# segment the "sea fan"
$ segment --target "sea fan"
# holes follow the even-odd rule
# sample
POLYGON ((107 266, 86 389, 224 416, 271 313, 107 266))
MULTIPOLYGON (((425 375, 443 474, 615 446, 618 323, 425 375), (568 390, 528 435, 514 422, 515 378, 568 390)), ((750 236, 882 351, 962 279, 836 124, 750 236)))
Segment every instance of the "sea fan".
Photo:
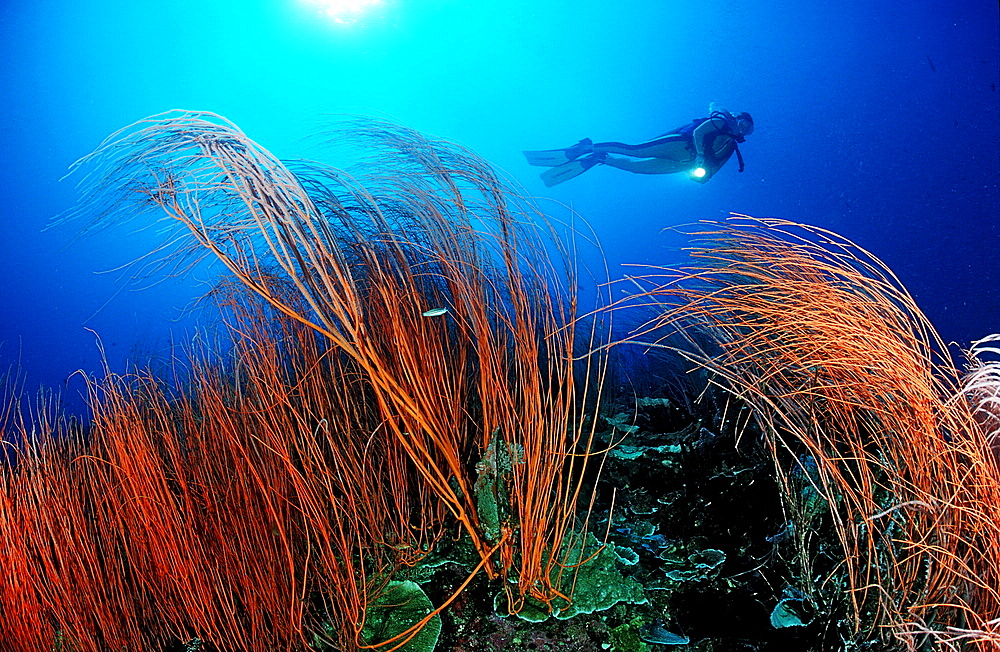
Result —
POLYGON ((1000 462, 1000 359, 987 359, 987 356, 1000 356, 1000 347, 992 343, 1000 342, 1000 334, 992 334, 974 342, 966 353, 968 361, 966 374, 963 378, 962 392, 970 404, 974 418, 998 460, 1000 462))

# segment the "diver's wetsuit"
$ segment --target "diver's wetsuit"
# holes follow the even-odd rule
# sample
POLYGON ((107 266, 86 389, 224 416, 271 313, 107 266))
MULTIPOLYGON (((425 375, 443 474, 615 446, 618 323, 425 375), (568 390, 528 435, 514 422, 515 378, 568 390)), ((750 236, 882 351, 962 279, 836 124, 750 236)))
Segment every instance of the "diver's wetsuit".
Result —
POLYGON ((736 150, 738 140, 729 118, 720 112, 714 112, 710 118, 696 120, 689 124, 646 142, 634 145, 617 142, 594 143, 593 152, 627 156, 632 158, 622 158, 618 156, 608 156, 603 162, 612 167, 640 174, 663 174, 690 171, 699 155, 704 156, 706 175, 693 179, 703 183, 708 181, 726 162, 736 150))

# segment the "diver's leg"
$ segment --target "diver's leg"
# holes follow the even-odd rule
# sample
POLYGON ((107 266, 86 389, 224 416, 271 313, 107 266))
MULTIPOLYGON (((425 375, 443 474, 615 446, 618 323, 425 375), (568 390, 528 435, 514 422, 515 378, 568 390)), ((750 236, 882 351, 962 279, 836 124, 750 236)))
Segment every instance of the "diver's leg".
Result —
POLYGON ((644 174, 667 174, 685 171, 691 167, 691 161, 682 161, 666 158, 651 158, 637 159, 609 156, 602 162, 609 166, 635 173, 644 174))
POLYGON ((639 158, 659 158, 690 161, 694 161, 694 155, 690 148, 688 139, 679 134, 670 134, 642 143, 633 145, 617 142, 609 142, 597 143, 592 146, 593 151, 597 153, 604 153, 628 156, 639 158))

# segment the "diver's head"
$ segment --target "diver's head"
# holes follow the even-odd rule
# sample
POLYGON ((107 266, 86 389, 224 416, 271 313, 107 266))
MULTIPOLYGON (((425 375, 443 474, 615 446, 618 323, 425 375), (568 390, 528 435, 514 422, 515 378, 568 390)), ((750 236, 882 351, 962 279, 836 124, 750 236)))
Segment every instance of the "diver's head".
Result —
POLYGON ((753 133, 754 127, 754 123, 752 118, 749 113, 743 112, 735 116, 736 124, 736 129, 739 135, 745 137, 753 133))

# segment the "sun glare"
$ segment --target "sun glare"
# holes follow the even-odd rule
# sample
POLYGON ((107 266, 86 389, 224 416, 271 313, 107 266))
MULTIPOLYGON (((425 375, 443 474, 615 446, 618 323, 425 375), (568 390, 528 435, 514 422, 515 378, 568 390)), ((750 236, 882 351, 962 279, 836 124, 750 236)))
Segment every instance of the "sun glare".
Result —
POLYGON ((357 23, 362 16, 371 9, 378 8, 384 5, 384 0, 302 0, 309 6, 314 8, 318 13, 339 24, 347 25, 357 23))

